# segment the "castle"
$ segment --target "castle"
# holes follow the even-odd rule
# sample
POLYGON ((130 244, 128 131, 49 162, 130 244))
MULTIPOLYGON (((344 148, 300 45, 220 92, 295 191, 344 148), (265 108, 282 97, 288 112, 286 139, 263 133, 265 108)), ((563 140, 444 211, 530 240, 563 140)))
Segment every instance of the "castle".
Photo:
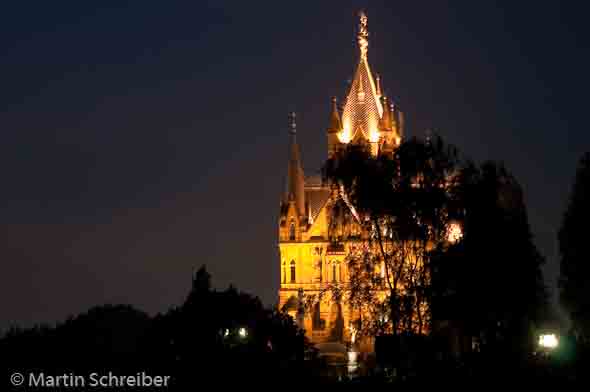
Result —
MULTIPOLYGON (((281 201, 279 231, 280 271, 279 307, 289 312, 304 330, 313 343, 320 344, 333 342, 354 344, 355 332, 352 326, 353 314, 352 307, 326 296, 309 311, 302 309, 302 298, 317 295, 331 285, 339 284, 345 287, 348 277, 345 259, 347 251, 360 237, 359 228, 354 225, 334 231, 332 209, 339 203, 347 209, 347 213, 355 215, 354 208, 347 201, 345 196, 322 182, 320 178, 306 177, 303 170, 296 135, 295 115, 291 116, 287 190, 281 201)), ((382 92, 379 76, 374 77, 368 62, 368 42, 367 17, 361 12, 358 35, 359 57, 358 64, 343 106, 339 111, 336 98, 332 98, 332 107, 327 130, 328 158, 348 144, 363 144, 369 147, 372 154, 392 154, 402 140, 404 124, 403 114, 382 92)))

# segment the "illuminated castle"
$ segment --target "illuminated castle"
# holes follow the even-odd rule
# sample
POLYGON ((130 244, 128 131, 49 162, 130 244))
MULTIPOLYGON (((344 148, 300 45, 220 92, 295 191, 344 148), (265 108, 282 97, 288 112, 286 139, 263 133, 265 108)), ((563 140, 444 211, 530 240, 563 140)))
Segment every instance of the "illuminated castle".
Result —
MULTIPOLYGON (((345 260, 347 249, 360 239, 360 228, 355 226, 337 227, 331 210, 338 204, 343 205, 349 214, 356 215, 354 209, 346 200, 345 196, 334 191, 319 178, 305 177, 296 138, 296 123, 293 113, 290 125, 290 155, 288 165, 287 191, 281 202, 279 228, 280 272, 279 307, 288 311, 306 331, 309 338, 315 343, 339 342, 344 343, 354 341, 354 331, 351 326, 353 309, 345 303, 340 303, 326 296, 310 310, 303 310, 302 299, 324 291, 329 285, 346 283, 348 278, 345 260)), ((403 115, 382 92, 379 77, 373 77, 368 61, 368 36, 366 15, 361 14, 358 34, 359 56, 358 64, 341 112, 334 97, 327 132, 328 157, 348 144, 366 144, 373 154, 392 154, 403 138, 403 115)))

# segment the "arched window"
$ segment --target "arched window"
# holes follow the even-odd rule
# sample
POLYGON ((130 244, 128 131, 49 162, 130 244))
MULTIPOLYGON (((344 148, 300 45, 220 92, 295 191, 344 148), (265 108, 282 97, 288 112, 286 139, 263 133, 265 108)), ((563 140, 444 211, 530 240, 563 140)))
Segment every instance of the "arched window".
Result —
POLYGON ((319 274, 319 282, 321 283, 323 279, 323 264, 321 258, 318 262, 319 274))
POLYGON ((292 220, 290 224, 289 231, 289 240, 295 240, 295 224, 293 220, 292 220))
POLYGON ((336 282, 337 280, 337 264, 338 263, 334 262, 332 264, 332 282, 336 282))
POLYGON ((292 260, 290 264, 290 281, 291 283, 295 283, 296 281, 296 265, 294 260, 292 260))
POLYGON ((286 283, 287 278, 286 263, 287 262, 283 261, 282 266, 282 283, 286 283))
POLYGON ((343 281, 342 276, 342 267, 340 263, 338 263, 338 279, 341 283, 343 281))

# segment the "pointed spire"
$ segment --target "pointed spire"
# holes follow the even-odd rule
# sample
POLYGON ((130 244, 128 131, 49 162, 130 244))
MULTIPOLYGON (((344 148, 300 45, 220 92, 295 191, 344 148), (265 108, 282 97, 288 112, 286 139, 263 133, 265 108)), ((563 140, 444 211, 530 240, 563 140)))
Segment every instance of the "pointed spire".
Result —
POLYGON ((330 117, 330 121, 329 132, 339 132, 343 129, 342 128, 340 117, 338 110, 337 103, 337 99, 334 95, 334 97, 332 97, 332 108, 330 117))
POLYGON ((379 99, 381 98, 382 94, 381 86, 380 77, 377 73, 376 75, 376 94, 379 99))
POLYGON ((348 92, 342 114, 342 137, 339 137, 342 143, 355 142, 364 140, 366 142, 375 143, 380 139, 379 130, 381 118, 383 114, 383 108, 379 97, 381 93, 380 87, 378 88, 370 68, 367 57, 368 39, 367 22, 367 18, 364 12, 360 12, 360 19, 359 30, 357 35, 360 51, 360 57, 350 89, 348 92))
POLYGON ((296 138, 296 116, 293 111, 289 116, 289 133, 291 137, 290 154, 288 166, 288 200, 294 200, 298 216, 304 215, 305 200, 304 191, 304 174, 301 162, 298 144, 296 138))

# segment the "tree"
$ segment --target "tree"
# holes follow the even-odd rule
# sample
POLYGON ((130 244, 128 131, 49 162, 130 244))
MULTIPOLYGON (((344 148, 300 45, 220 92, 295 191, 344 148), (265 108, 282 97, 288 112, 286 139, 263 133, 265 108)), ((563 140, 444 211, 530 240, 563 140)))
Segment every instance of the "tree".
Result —
POLYGON ((433 302, 435 317, 442 320, 450 320, 468 336, 475 336, 484 348, 495 349, 505 348, 520 353, 525 353, 523 345, 531 345, 530 324, 540 320, 546 301, 546 294, 541 269, 544 261, 533 242, 521 188, 515 178, 502 166, 488 161, 479 168, 472 164, 464 166, 459 175, 460 186, 456 197, 463 210, 463 237, 461 241, 445 249, 439 249, 433 261, 433 302))
MULTIPOLYGON (((458 154, 454 147, 445 145, 440 137, 424 140, 412 139, 403 143, 392 156, 383 154, 373 156, 365 146, 350 145, 325 163, 324 174, 353 212, 348 218, 348 225, 355 224, 361 227, 360 241, 350 249, 346 258, 350 279, 349 287, 345 290, 340 289, 340 295, 346 295, 349 303, 358 310, 359 315, 369 315, 358 327, 362 332, 373 333, 389 331, 396 335, 402 331, 424 333, 430 328, 430 253, 440 243, 446 241, 455 214, 454 191, 456 187, 454 175, 458 166, 458 154), (381 313, 387 309, 387 314, 381 313)), ((340 208, 332 213, 332 221, 343 221, 340 208)))
POLYGON ((586 236, 588 223, 590 219, 590 153, 585 153, 579 162, 574 183, 570 196, 569 201, 558 236, 559 243, 561 272, 559 277, 560 301, 565 309, 569 312, 574 332, 583 340, 590 340, 590 287, 587 283, 588 276, 590 276, 590 264, 588 257, 587 240, 586 236))
MULTIPOLYGON (((255 379, 261 383, 288 376, 290 369, 302 368, 307 343, 303 332, 286 313, 264 307, 259 298, 239 291, 232 286, 220 292, 211 288, 210 276, 203 265, 194 275, 192 287, 184 304, 155 319, 151 342, 154 349, 150 355, 157 368, 166 369, 172 374, 177 386, 182 390, 193 388, 207 381, 220 385, 240 380, 244 381, 255 379)), ((300 371, 301 377, 306 376, 300 371)))

